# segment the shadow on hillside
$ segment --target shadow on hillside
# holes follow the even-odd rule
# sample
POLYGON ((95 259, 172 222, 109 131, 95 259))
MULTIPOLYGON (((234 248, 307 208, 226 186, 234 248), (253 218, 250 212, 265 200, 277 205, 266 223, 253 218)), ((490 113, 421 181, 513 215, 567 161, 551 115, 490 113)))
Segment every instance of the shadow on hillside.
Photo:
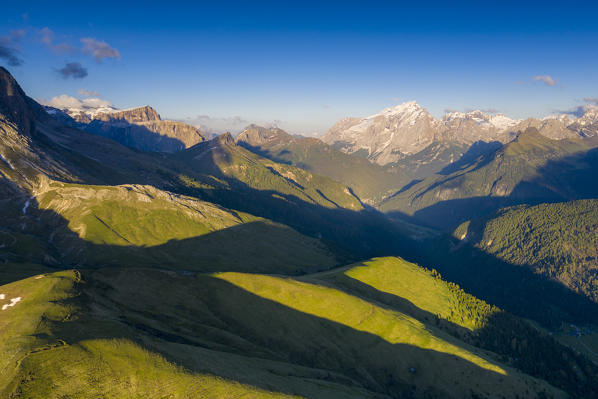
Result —
MULTIPOLYGON (((263 157, 271 160, 278 163, 289 165, 293 165, 292 161, 282 158, 281 155, 285 155, 290 153, 290 151, 286 150, 279 151, 277 156, 274 152, 259 146, 253 146, 246 142, 242 141, 238 141, 236 144, 254 153, 263 157)), ((302 166, 294 165, 301 168, 310 171, 310 166, 303 164, 302 166)))
MULTIPOLYGON (((150 246, 99 244, 80 238, 78 234, 69 228, 69 221, 51 210, 39 209, 36 199, 24 194, 13 196, 17 200, 4 223, 0 224, 0 240, 0 263, 32 263, 55 268, 148 267, 193 272, 211 272, 232 271, 256 273, 278 273, 290 275, 326 270, 343 263, 344 259, 337 259, 338 253, 333 253, 319 241, 299 234, 286 226, 260 220, 235 225, 198 236, 184 239, 172 239, 162 244, 150 246), (27 200, 26 214, 21 213, 27 200)), ((106 234, 115 234, 113 242, 128 242, 111 226, 102 221, 106 234)), ((26 277, 16 273, 16 279, 26 277)), ((37 274, 36 269, 31 269, 31 274, 37 274)))
POLYGON ((472 144, 464 154, 456 161, 444 167, 438 174, 443 175, 449 175, 472 163, 479 157, 481 161, 477 164, 476 169, 483 167, 491 161, 493 153, 502 147, 503 144, 497 141, 485 142, 480 140, 472 144))
POLYGON ((532 271, 531 265, 514 265, 490 255, 468 243, 446 235, 427 242, 427 251, 421 253, 412 260, 420 264, 429 265, 439 271, 445 279, 459 284, 466 292, 519 316, 532 319, 549 328, 556 328, 564 321, 580 324, 590 323, 598 319, 598 305, 586 297, 573 291, 562 284, 551 280, 532 271))
MULTIPOLYGON (((554 338, 540 331, 529 323, 515 317, 509 313, 501 312, 492 313, 486 320, 482 327, 472 331, 420 308, 405 298, 379 290, 347 275, 336 275, 330 285, 348 294, 357 296, 390 310, 405 313, 462 341, 497 354, 502 362, 518 369, 529 375, 549 381, 553 385, 570 392, 575 392, 582 397, 590 397, 598 393, 598 381, 592 377, 598 370, 589 360, 572 349, 557 343, 554 338), (588 373, 585 377, 581 377, 577 372, 581 369, 588 373)), ((318 283, 317 279, 306 279, 312 283, 318 283)), ((475 312, 475 306, 468 311, 475 312)), ((464 303, 460 306, 468 306, 464 303)))
MULTIPOLYGON (((316 193, 331 207, 325 207, 315 202, 309 202, 295 195, 268 189, 256 189, 244 182, 225 174, 211 157, 210 153, 202 152, 196 157, 201 157, 202 165, 188 165, 193 160, 174 160, 176 171, 201 181, 211 176, 220 182, 209 188, 195 187, 183 183, 177 175, 166 176, 169 180, 169 190, 219 204, 227 208, 245 212, 262 217, 287 225, 304 234, 321 240, 334 251, 347 256, 347 260, 362 259, 375 256, 394 255, 416 246, 401 227, 390 221, 381 213, 370 208, 357 211, 344 208, 316 187, 316 193)), ((232 161, 230 153, 223 151, 220 155, 223 163, 232 161)), ((286 177, 284 181, 295 188, 303 189, 295 184, 288 183, 286 177)), ((272 175, 280 178, 279 172, 272 175)), ((304 197, 311 199, 307 192, 304 197)))
MULTIPOLYGON (((374 302, 379 306, 393 311, 397 311, 411 316, 430 325, 433 325, 457 338, 462 339, 470 336, 470 331, 463 327, 448 320, 441 318, 430 312, 420 308, 407 299, 379 290, 372 286, 362 282, 345 274, 335 275, 333 282, 329 284, 337 289, 339 289, 350 295, 357 296, 369 302, 374 302)), ((307 278, 306 281, 317 284, 323 281, 316 277, 316 279, 307 278)), ((324 278, 323 282, 327 282, 324 278)))
MULTIPOLYGON (((417 393, 438 367, 455 371, 452 381, 462 381, 463 375, 456 372, 468 369, 478 378, 495 380, 497 386, 506 377, 480 368, 461 358, 405 344, 391 344, 376 336, 324 319, 306 314, 257 296, 222 280, 199 275, 200 289, 195 290, 201 302, 207 304, 217 319, 199 320, 203 313, 197 313, 184 301, 164 310, 148 312, 142 309, 135 309, 132 303, 110 305, 98 303, 102 294, 107 295, 115 288, 105 287, 105 283, 84 287, 86 305, 114 306, 114 319, 106 322, 83 317, 72 324, 65 323, 58 332, 61 337, 71 336, 69 343, 96 338, 129 338, 151 351, 159 353, 172 362, 181 365, 194 372, 205 372, 269 390, 285 391, 284 383, 278 387, 268 379, 256 378, 255 374, 230 370, 226 366, 215 367, 200 361, 201 353, 189 357, 189 351, 204 349, 223 351, 241 356, 264 358, 318 369, 311 378, 345 385, 356 385, 375 392, 402 398, 417 393), (114 331, 130 331, 130 336, 115 335, 114 331), (226 331, 222 335, 205 332, 206 324, 209 331, 226 331), (194 317, 201 329, 185 323, 193 323, 194 317), (123 327, 115 330, 113 322, 121 323, 123 327)), ((68 222, 52 211, 36 209, 35 199, 31 199, 25 214, 15 214, 11 225, 29 238, 22 254, 9 261, 37 262, 60 270, 68 265, 78 268, 117 266, 134 269, 140 267, 170 268, 185 272, 177 278, 193 280, 191 271, 211 272, 222 271, 280 272, 280 266, 289 260, 275 260, 269 249, 258 246, 264 235, 280 236, 285 233, 279 226, 273 229, 261 223, 251 223, 184 240, 174 240, 156 247, 117 246, 88 243, 68 228, 68 222), (39 258, 35 259, 29 242, 33 237, 46 246, 39 249, 39 258), (237 245, 251 236, 258 239, 249 245, 237 245), (58 226, 59 232, 54 232, 48 226, 58 226)), ((124 295, 139 306, 144 304, 143 294, 157 297, 140 281, 137 291, 124 295)), ((543 303, 545 299, 534 291, 528 301, 532 307, 543 303)), ((285 274, 304 273, 309 270, 291 269, 286 265, 285 274)), ((285 253, 288 247, 274 243, 275 249, 285 253)), ((263 366, 264 378, 272 373, 270 366, 263 366)), ((447 393, 430 390, 426 393, 444 397, 447 393)), ((498 288, 490 293, 500 295, 494 303, 503 301, 498 288)), ((396 299, 385 297, 385 302, 391 307, 396 299)), ((540 279, 527 284, 547 286, 540 279)), ((421 311, 411 304, 410 311, 422 315, 421 311)), ((503 293, 517 299, 518 291, 503 293)), ((110 273, 116 269, 112 267, 97 273, 110 273)), ((90 272, 93 279, 94 271, 84 271, 84 281, 90 272)), ((319 396, 305 391, 307 397, 314 398, 319 396)), ((515 288, 529 288, 524 282, 515 288)), ((2 248, 0 254, 5 257, 7 249, 2 248)), ((297 378, 306 378, 303 370, 297 378)), ((309 254, 304 261, 309 265, 309 254)), ((20 202, 14 209, 22 208, 20 202)))
POLYGON ((76 121, 67 114, 57 109, 53 117, 60 123, 67 126, 78 129, 113 140, 125 146, 143 151, 162 152, 174 152, 184 150, 186 147, 185 143, 178 139, 173 137, 166 136, 151 130, 145 126, 131 123, 124 119, 108 122, 97 120, 93 120, 88 123, 80 123, 76 121))
MULTIPOLYGON (((225 176, 213 162, 208 162, 203 170, 195 171, 179 163, 172 163, 173 171, 163 176, 161 187, 177 193, 189 195, 230 208, 267 218, 289 226, 308 236, 320 239, 334 254, 341 264, 377 256, 396 255, 439 270, 450 280, 458 283, 470 293, 517 314, 533 318, 547 325, 561 314, 565 320, 577 320, 584 317, 580 309, 592 309, 587 314, 595 314, 595 304, 588 304, 587 299, 557 284, 532 274, 524 268, 506 263, 472 249, 472 254, 451 251, 437 242, 423 243, 407 238, 407 232, 378 212, 367 210, 357 212, 341 208, 327 208, 317 204, 307 202, 295 196, 270 190, 257 190, 238 180, 225 176), (197 188, 182 184, 177 173, 187 173, 191 176, 205 176, 212 173, 222 184, 209 188, 197 188), (547 309, 542 290, 553 293, 549 299, 551 308, 547 309), (560 303, 556 292, 568 299, 560 303), (502 284, 492 284, 496 278, 502 284)), ((145 249, 102 246, 92 246, 92 253, 98 253, 104 256, 103 264, 118 264, 119 259, 142 259, 144 265, 157 263, 173 265, 181 259, 168 254, 172 252, 193 254, 193 248, 201 248, 202 243, 209 242, 221 261, 230 253, 238 252, 236 267, 257 258, 266 259, 269 248, 257 256, 255 252, 250 256, 236 245, 218 247, 217 242, 231 236, 230 242, 242 242, 234 236, 240 231, 246 231, 245 237, 251 236, 253 226, 240 227, 186 240, 169 242, 158 248, 145 249), (152 255, 140 257, 139 253, 152 255)), ((61 224, 66 243, 79 242, 74 248, 89 246, 69 230, 65 220, 53 220, 52 225, 61 224)), ((295 274, 314 269, 292 267, 284 269, 286 273, 295 274)), ((122 181, 132 183, 147 183, 148 179, 140 175, 139 180, 122 181)), ((210 259, 209 256, 189 255, 186 259, 210 259)), ((448 219, 446 213, 438 212, 434 217, 440 220, 448 219)), ((274 228, 265 235, 274 237, 281 235, 274 228)), ((271 269, 267 270, 258 266, 259 271, 274 273, 278 271, 271 269)), ((469 203, 467 207, 475 210, 479 205, 469 203)), ((70 259, 77 259, 78 253, 73 250, 70 259)), ((491 204, 487 208, 488 212, 500 205, 491 204)), ((282 251, 290 247, 283 245, 275 246, 282 251)), ((254 249, 267 248, 255 244, 254 249)), ((101 266, 102 262, 94 262, 94 265, 101 266)), ((58 252, 50 246, 48 251, 58 252)), ((260 263, 255 261, 252 267, 260 263)), ((86 260, 78 263, 84 265, 86 260)))
MULTIPOLYGON (((77 320, 55 326, 57 335, 65 338, 69 344, 91 339, 127 338, 194 373, 207 373, 267 390, 318 398, 322 397, 321 385, 331 383, 337 391, 341 386, 362 389, 396 398, 427 395, 431 397, 461 396, 471 391, 464 380, 485 382, 485 386, 508 389, 510 377, 483 368, 457 356, 406 344, 390 343, 376 335, 349 327, 327 319, 302 312, 254 294, 226 281, 208 276, 199 276, 188 283, 181 281, 175 285, 169 276, 157 280, 177 287, 177 298, 158 301, 146 298, 156 295, 146 291, 158 281, 148 281, 134 270, 131 277, 123 275, 111 281, 110 273, 83 271, 82 295, 73 299, 71 304, 85 310, 77 320), (438 370, 442 370, 445 391, 438 389, 438 370), (101 310, 102 318, 93 315, 92 308, 101 310), (284 378, 295 380, 294 387, 289 387, 284 378), (207 357, 207 350, 220 352, 207 357), (208 359, 218 356, 219 361, 211 363, 208 359), (264 363, 263 359, 280 363, 264 363), (312 383, 320 388, 314 391, 312 383), (184 297, 192 293, 193 299, 184 297), (131 298, 124 303, 121 298, 131 298), (206 317, 207 313, 218 317, 206 317), (155 312, 146 312, 151 307, 155 312)), ((166 298, 170 291, 165 289, 161 291, 166 298)))
MULTIPOLYGON (((559 202, 580 199, 598 198, 598 185, 594 179, 598 172, 598 147, 581 154, 576 154, 556 160, 550 160, 543 167, 539 168, 537 176, 530 180, 519 182, 508 196, 490 196, 445 200, 418 210, 414 212, 412 221, 418 222, 441 229, 452 229, 465 221, 489 215, 501 208, 517 205, 535 205, 541 203, 559 202)), ((391 211, 386 214, 392 217, 405 217, 404 213, 397 211, 391 211)), ((444 180, 430 186, 425 192, 429 191, 450 180, 444 180)))

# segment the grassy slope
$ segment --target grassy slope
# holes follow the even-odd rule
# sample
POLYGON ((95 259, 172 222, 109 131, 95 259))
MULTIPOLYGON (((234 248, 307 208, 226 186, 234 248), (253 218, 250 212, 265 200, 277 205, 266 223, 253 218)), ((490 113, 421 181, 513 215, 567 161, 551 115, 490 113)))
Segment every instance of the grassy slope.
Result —
MULTIPOLYGON (((542 174, 542 170, 552 161, 574 154, 587 151, 593 143, 577 140, 551 140, 542 136, 537 131, 529 130, 520 135, 517 139, 491 154, 482 156, 475 161, 448 175, 437 174, 388 199, 379 207, 386 212, 398 211, 414 216, 421 221, 439 227, 455 226, 465 220, 487 214, 503 206, 523 201, 553 200, 566 198, 575 194, 579 187, 570 187, 566 179, 560 179, 559 172, 542 174)), ((574 169, 582 165, 569 165, 574 169)))
POLYGON ((481 397, 522 396, 541 391, 560 396, 553 388, 501 364, 489 354, 464 343, 435 327, 398 310, 393 310, 330 286, 318 275, 307 277, 311 282, 256 274, 226 273, 193 277, 158 270, 113 269, 82 271, 81 281, 77 272, 67 271, 31 278, 0 287, 7 297, 22 296, 23 300, 13 307, 0 313, 2 356, 8 371, 0 377, 0 389, 24 398, 89 397, 96 392, 111 397, 258 397, 293 395, 312 398, 333 397, 403 397, 408 394, 418 397, 465 397, 476 391, 481 397))
POLYGON ((489 217, 464 224, 455 231, 455 237, 466 239, 480 249, 512 264, 529 266, 539 273, 559 281, 568 287, 587 296, 593 300, 598 302, 598 200, 581 200, 562 203, 542 204, 535 206, 521 206, 504 209, 489 217))
POLYGON ((80 316, 80 309, 70 301, 78 294, 76 286, 80 282, 77 273, 66 271, 34 277, 1 287, 1 291, 8 297, 22 296, 24 301, 0 313, 0 365, 3 371, 0 375, 0 391, 3 397, 22 398, 101 397, 107 398, 168 397, 176 398, 195 397, 215 398, 228 397, 291 397, 266 391, 204 373, 193 373, 167 361, 164 357, 146 350, 129 339, 116 337, 108 339, 90 339, 73 342, 65 331, 58 332, 61 324, 73 324, 80 316))
POLYGON ((186 194, 221 204, 226 207, 265 217, 287 225, 306 235, 320 239, 338 253, 350 254, 345 259, 356 259, 395 253, 410 229, 392 223, 383 215, 364 207, 347 187, 328 178, 293 166, 277 163, 257 155, 234 143, 229 134, 198 145, 175 155, 170 158, 180 166, 180 172, 173 180, 173 185, 186 187, 186 194), (211 182, 205 179, 207 175, 213 178, 211 182))
POLYGON ((329 178, 292 166, 275 162, 251 152, 240 146, 236 145, 230 135, 224 135, 205 143, 201 143, 182 153, 173 155, 174 159, 181 160, 195 169, 204 173, 212 173, 215 177, 233 179, 254 189, 262 191, 274 191, 284 195, 293 195, 303 201, 327 208, 344 208, 352 210, 361 210, 362 206, 356 198, 348 192, 347 187, 329 178))
POLYGON ((499 310, 465 293, 457 286, 442 280, 437 273, 423 268, 399 258, 378 258, 373 260, 344 268, 318 274, 318 278, 332 281, 350 290, 358 291, 362 282, 380 292, 397 296, 403 298, 413 305, 404 307, 404 312, 416 309, 425 311, 417 316, 433 320, 428 315, 443 319, 472 331, 482 327, 489 316, 499 310))
POLYGON ((409 181, 408 177, 398 168, 386 168, 372 163, 365 159, 355 155, 346 154, 340 151, 316 138, 294 137, 279 129, 267 129, 259 127, 250 127, 237 137, 237 143, 272 160, 282 163, 286 163, 330 178, 351 187, 364 203, 373 205, 397 190, 409 181))
POLYGON ((286 226, 241 212, 232 211, 207 202, 162 191, 149 186, 88 186, 53 182, 46 187, 31 201, 26 214, 22 214, 22 203, 6 209, 12 223, 0 228, 0 257, 13 262, 30 262, 58 267, 62 265, 83 264, 88 267, 133 265, 137 267, 157 267, 198 271, 234 270, 239 271, 294 273, 326 269, 338 264, 336 258, 320 241, 303 235, 286 226))

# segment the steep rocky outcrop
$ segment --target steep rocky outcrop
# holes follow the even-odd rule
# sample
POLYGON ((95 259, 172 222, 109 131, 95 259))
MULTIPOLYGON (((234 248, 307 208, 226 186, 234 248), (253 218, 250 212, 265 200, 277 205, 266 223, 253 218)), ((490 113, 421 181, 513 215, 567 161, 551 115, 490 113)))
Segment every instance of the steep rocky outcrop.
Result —
POLYGON ((178 121, 162 120, 156 110, 149 106, 144 106, 125 110, 102 109, 98 111, 91 111, 68 109, 60 110, 53 108, 47 107, 48 111, 56 120, 74 127, 80 128, 89 132, 107 137, 127 146, 144 151, 157 152, 176 152, 192 146, 207 139, 198 128, 178 121))

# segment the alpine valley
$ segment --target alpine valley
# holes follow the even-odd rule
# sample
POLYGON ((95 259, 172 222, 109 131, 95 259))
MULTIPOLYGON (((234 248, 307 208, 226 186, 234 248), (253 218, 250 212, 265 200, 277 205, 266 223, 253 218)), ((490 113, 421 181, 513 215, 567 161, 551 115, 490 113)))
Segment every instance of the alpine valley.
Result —
POLYGON ((212 138, 199 127, 164 119, 150 106, 121 110, 111 106, 49 108, 28 97, 7 69, 0 68, 0 398, 598 398, 598 131, 598 108, 588 105, 582 114, 517 120, 498 113, 450 112, 438 120, 413 100, 364 118, 343 118, 321 138, 294 136, 280 129, 249 125, 235 137, 228 132, 212 138))

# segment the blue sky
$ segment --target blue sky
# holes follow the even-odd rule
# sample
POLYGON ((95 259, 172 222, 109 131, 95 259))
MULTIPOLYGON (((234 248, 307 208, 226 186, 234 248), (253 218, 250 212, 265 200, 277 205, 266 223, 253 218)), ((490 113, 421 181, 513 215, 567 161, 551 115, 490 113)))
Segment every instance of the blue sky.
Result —
POLYGON ((342 116, 365 116, 403 101, 416 100, 438 118, 447 110, 486 109, 499 111, 513 117, 541 116, 582 106, 590 99, 598 97, 598 2, 519 2, 497 1, 452 3, 380 1, 358 2, 197 2, 194 6, 181 2, 110 2, 14 1, 4 5, 0 25, 0 63, 11 71, 31 97, 48 100, 63 94, 83 99, 85 91, 122 108, 148 104, 156 108, 163 117, 197 122, 216 129, 237 128, 248 123, 277 124, 293 133, 323 133, 342 116))

